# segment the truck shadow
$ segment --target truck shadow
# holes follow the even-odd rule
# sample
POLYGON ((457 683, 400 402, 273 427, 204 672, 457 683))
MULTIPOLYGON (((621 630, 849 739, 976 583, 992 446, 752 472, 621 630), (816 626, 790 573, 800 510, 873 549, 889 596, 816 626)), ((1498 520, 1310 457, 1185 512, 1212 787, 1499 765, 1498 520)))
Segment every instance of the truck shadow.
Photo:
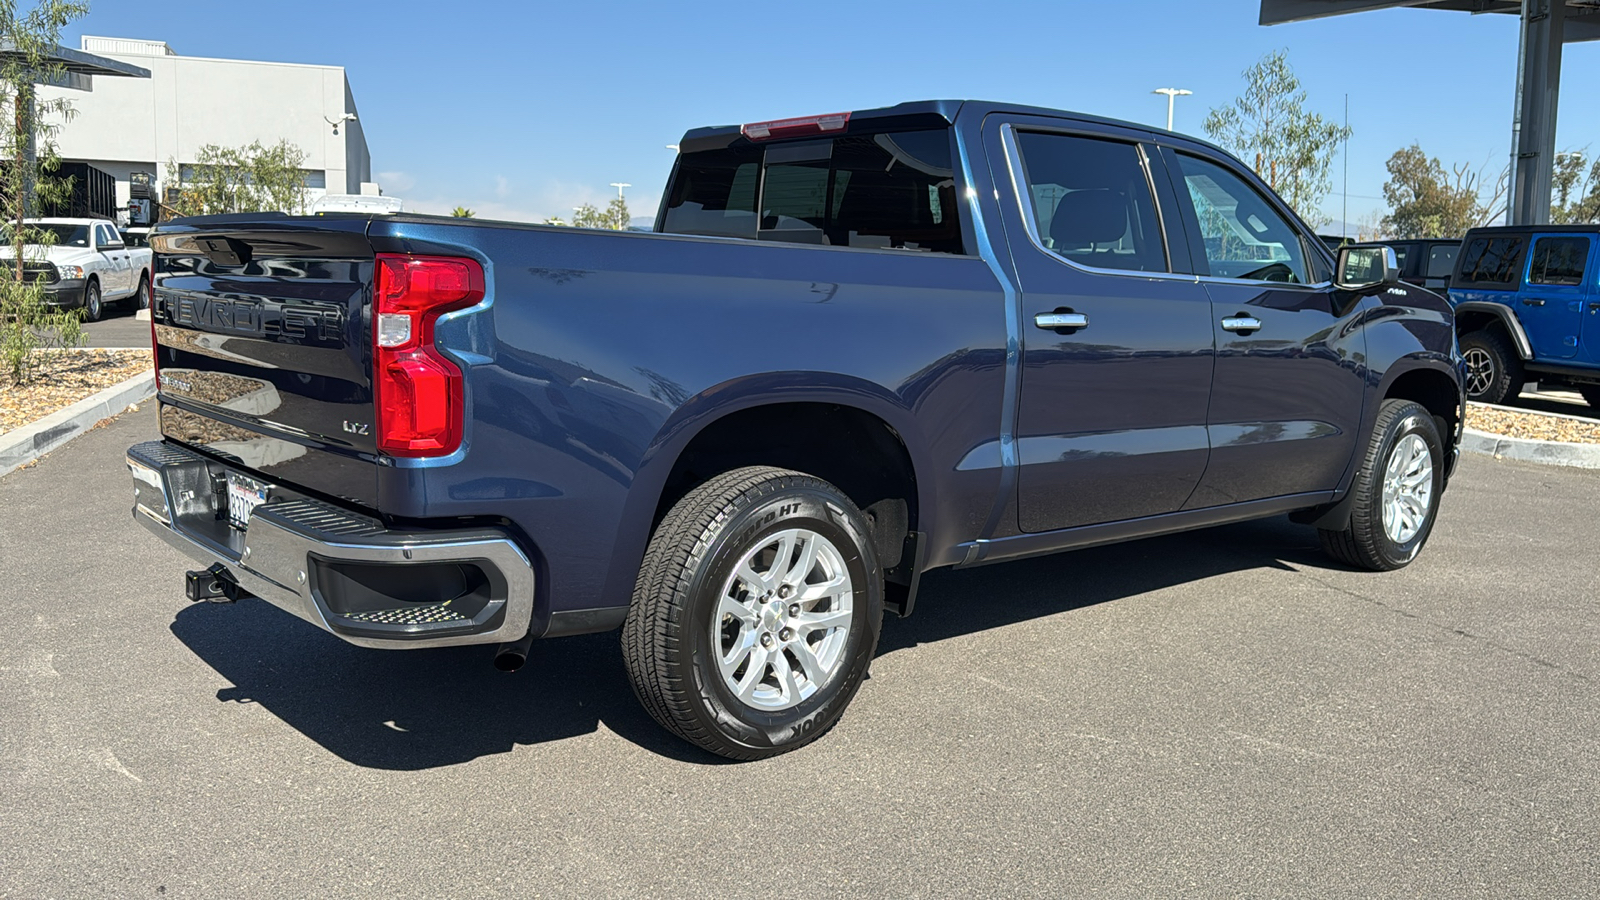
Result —
MULTIPOLYGON (((256 599, 230 606, 197 605, 181 610, 170 628, 175 636, 234 686, 217 691, 219 702, 255 703, 346 762, 369 768, 411 771, 452 765, 530 745, 584 736, 604 727, 648 750, 681 761, 703 764, 723 763, 659 729, 637 703, 625 676, 616 632, 537 643, 524 670, 509 676, 491 668, 489 646, 422 651, 377 651, 353 647, 256 599)), ((1310 530, 1275 519, 963 571, 935 571, 925 578, 916 617, 885 620, 879 655, 1116 600, 1233 571, 1327 565, 1310 530)))

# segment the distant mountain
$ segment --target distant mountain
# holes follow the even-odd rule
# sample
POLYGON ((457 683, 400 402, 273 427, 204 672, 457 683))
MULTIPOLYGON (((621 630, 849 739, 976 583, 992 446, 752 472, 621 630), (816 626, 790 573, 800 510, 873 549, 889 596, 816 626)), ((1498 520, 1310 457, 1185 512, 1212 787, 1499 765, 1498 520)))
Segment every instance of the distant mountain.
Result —
POLYGON ((1318 235, 1341 236, 1349 237, 1353 239, 1364 233, 1365 229, 1358 223, 1350 223, 1339 220, 1334 220, 1316 229, 1318 235))

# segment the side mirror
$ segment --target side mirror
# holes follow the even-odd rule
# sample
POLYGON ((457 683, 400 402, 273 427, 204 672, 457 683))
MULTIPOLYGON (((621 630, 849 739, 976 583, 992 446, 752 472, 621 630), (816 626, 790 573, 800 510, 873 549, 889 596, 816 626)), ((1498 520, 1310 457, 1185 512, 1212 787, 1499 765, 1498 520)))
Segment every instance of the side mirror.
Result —
POLYGON ((1350 290, 1361 290, 1400 282, 1398 258, 1393 248, 1385 246, 1379 247, 1346 247, 1337 250, 1335 285, 1340 288, 1350 290))

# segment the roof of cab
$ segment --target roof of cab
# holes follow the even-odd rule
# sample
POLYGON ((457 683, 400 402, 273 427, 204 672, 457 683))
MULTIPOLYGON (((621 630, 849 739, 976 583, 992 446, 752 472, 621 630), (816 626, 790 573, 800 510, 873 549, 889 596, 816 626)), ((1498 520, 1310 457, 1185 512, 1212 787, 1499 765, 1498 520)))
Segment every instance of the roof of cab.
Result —
MULTIPOLYGON (((906 102, 887 107, 849 111, 851 124, 868 119, 877 130, 888 127, 934 127, 940 119, 947 124, 953 123, 959 114, 982 117, 996 112, 1066 119, 1144 132, 1155 136, 1174 137, 1223 152, 1221 148, 1201 138, 1181 133, 1170 133, 1160 127, 1065 110, 993 101, 945 99, 906 102)), ((725 148, 742 137, 742 125, 723 125, 697 128, 687 131, 678 144, 682 153, 725 148)), ((816 139, 816 135, 807 135, 804 139, 816 139)))

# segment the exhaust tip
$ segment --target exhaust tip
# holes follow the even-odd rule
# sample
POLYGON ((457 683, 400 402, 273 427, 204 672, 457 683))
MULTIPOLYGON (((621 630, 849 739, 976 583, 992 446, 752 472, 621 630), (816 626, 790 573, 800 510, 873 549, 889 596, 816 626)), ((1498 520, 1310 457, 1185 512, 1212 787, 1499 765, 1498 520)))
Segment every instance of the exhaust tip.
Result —
POLYGON ((517 671, 525 664, 527 657, 526 652, 514 649, 502 649, 494 656, 493 665, 496 670, 508 673, 517 671))
POLYGON ((531 631, 518 640, 502 644, 496 649, 493 661, 494 668, 502 672, 514 672, 521 668, 526 662, 534 637, 531 631))

